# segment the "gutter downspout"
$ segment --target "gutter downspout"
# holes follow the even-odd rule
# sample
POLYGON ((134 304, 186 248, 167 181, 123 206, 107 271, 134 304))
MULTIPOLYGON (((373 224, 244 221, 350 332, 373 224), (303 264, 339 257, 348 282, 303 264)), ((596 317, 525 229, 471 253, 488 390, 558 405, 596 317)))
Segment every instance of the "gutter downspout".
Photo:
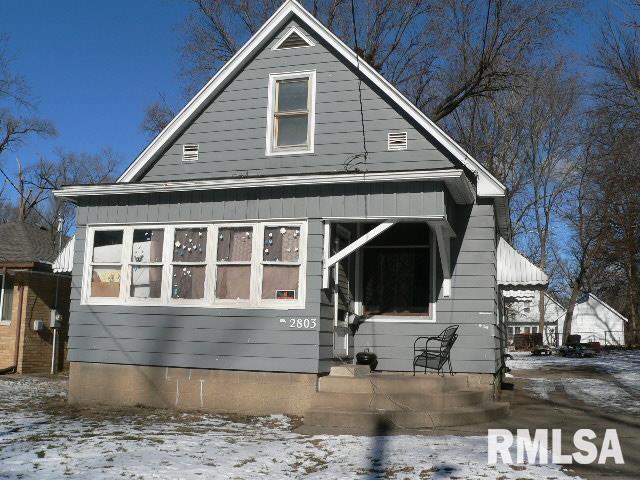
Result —
MULTIPOLYGON (((20 284, 18 291, 19 291, 19 295, 17 313, 16 329, 14 351, 14 364, 7 368, 0 370, 0 374, 17 373, 20 345, 20 339, 22 319, 23 309, 23 302, 24 286, 20 284)), ((6 267, 3 272, 6 274, 6 267)))

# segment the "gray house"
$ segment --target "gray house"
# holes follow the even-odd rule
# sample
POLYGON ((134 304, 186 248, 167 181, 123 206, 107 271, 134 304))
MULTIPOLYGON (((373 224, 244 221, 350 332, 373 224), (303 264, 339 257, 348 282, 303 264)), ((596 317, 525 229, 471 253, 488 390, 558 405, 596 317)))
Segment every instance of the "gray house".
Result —
POLYGON ((436 335, 452 323, 460 326, 452 355, 453 371, 486 386, 501 378, 506 331, 502 322, 502 297, 497 281, 497 240, 510 234, 504 186, 330 31, 294 1, 287 1, 159 134, 114 184, 66 186, 55 194, 77 204, 69 357, 71 362, 71 400, 158 404, 222 410, 299 413, 307 407, 321 379, 334 366, 352 362, 353 354, 367 349, 378 356, 380 371, 412 372, 414 338, 423 335, 436 335))

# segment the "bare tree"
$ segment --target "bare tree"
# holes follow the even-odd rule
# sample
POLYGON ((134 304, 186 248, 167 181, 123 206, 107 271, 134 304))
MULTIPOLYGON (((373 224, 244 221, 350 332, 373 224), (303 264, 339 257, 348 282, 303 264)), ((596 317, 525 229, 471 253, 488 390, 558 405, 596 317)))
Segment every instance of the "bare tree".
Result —
MULTIPOLYGON (((445 118, 467 101, 476 98, 493 98, 497 93, 520 88, 525 84, 523 77, 529 70, 532 61, 549 46, 555 33, 562 28, 570 14, 575 14, 582 0, 490 0, 483 2, 468 0, 358 0, 352 9, 352 0, 306 0, 305 5, 318 19, 358 52, 361 57, 394 84, 435 121, 445 118)), ((264 22, 282 2, 275 0, 192 0, 195 8, 183 29, 182 72, 186 95, 190 97, 215 73, 264 22)), ((154 118, 143 121, 143 125, 166 126, 166 117, 158 123, 157 108, 151 108, 146 115, 154 118)))
POLYGON ((7 39, 0 36, 0 155, 6 150, 19 144, 30 135, 38 135, 49 136, 55 134, 55 130, 51 122, 32 116, 33 105, 29 90, 24 79, 11 71, 10 58, 7 47, 7 39))
MULTIPOLYGON (((542 69, 544 74, 539 76, 533 81, 523 112, 525 116, 525 144, 523 149, 524 171, 529 179, 526 195, 529 201, 520 215, 527 229, 533 231, 534 235, 530 236, 529 255, 535 259, 539 267, 549 272, 551 253, 552 232, 555 218, 559 206, 572 185, 580 141, 578 136, 580 113, 580 86, 577 79, 566 74, 562 62, 542 69)), ((545 309, 544 298, 541 294, 539 304, 539 330, 544 332, 545 309)))
POLYGON ((592 180, 598 187, 601 197, 598 210, 606 236, 601 256, 606 263, 601 274, 594 278, 593 285, 606 299, 629 317, 633 335, 632 342, 640 345, 640 189, 640 166, 637 159, 640 143, 638 135, 640 128, 640 24, 637 20, 640 13, 640 6, 635 2, 636 10, 631 12, 636 14, 616 23, 610 18, 606 18, 593 63, 599 75, 593 87, 593 107, 590 113, 591 135, 594 140, 594 154, 599 160, 592 180))
POLYGON ((51 232, 56 232, 58 216, 63 218, 63 233, 68 233, 74 224, 75 208, 70 202, 64 202, 54 197, 52 191, 68 184, 93 184, 107 182, 113 180, 118 160, 110 149, 105 149, 98 154, 77 153, 58 150, 55 158, 51 159, 42 158, 34 164, 25 167, 18 161, 16 176, 7 176, 4 170, 0 170, 4 178, 4 184, 10 188, 16 197, 15 201, 0 201, 0 217, 1 221, 17 220, 46 226, 51 232))

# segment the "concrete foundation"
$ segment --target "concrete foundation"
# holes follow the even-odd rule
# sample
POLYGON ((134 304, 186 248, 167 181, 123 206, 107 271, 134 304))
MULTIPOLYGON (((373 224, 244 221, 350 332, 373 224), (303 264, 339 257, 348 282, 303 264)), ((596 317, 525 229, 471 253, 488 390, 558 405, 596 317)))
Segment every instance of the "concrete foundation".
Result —
MULTIPOLYGON (((71 403, 88 405, 141 406, 182 410, 193 410, 250 415, 284 414, 302 415, 319 399, 318 384, 324 381, 343 382, 350 386, 357 385, 363 381, 368 385, 368 377, 355 374, 356 370, 349 370, 347 375, 319 377, 315 374, 196 369, 79 362, 72 362, 70 366, 69 399, 71 403)), ((370 378, 394 380, 396 387, 387 393, 394 394, 402 393, 404 387, 421 379, 468 389, 480 389, 490 398, 494 397, 495 382, 492 375, 473 375, 463 374, 442 378, 434 374, 413 377, 409 374, 377 373, 370 378)))
POLYGON ((317 389, 317 375, 309 374, 237 371, 176 368, 72 362, 70 367, 69 402, 79 404, 102 404, 124 406, 144 405, 152 407, 185 410, 195 410, 252 415, 282 414, 301 415, 309 407, 317 389))

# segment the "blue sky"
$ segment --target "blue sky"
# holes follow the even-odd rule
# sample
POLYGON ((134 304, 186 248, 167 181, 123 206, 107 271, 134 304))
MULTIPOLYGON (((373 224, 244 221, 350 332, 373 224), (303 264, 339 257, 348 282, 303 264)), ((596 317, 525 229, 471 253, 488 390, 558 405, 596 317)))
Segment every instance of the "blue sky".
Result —
POLYGON ((0 9, 0 34, 9 36, 9 48, 13 58, 12 71, 25 77, 37 102, 37 114, 54 122, 59 134, 54 138, 43 139, 31 137, 24 145, 3 155, 2 163, 12 171, 17 155, 25 164, 35 160, 41 155, 49 156, 58 146, 68 150, 96 153, 105 147, 111 147, 122 159, 122 169, 146 145, 148 138, 138 129, 145 107, 163 93, 170 99, 182 97, 177 75, 179 67, 179 34, 175 27, 191 11, 188 2, 177 0, 113 0, 106 2, 83 1, 3 0, 0 9))
MULTIPOLYGON (((42 156, 52 156, 57 146, 71 151, 95 153, 108 146, 121 158, 121 169, 125 169, 150 139, 138 128, 146 106, 164 93, 171 104, 184 103, 178 78, 180 34, 177 28, 193 7, 187 0, 113 0, 106 2, 71 0, 3 0, 0 9, 0 35, 8 35, 10 51, 13 55, 12 71, 25 77, 37 102, 39 115, 54 122, 59 133, 55 138, 32 138, 15 150, 4 154, 0 162, 10 171, 14 171, 16 155, 24 163, 30 163, 42 156)), ((573 31, 564 44, 568 48, 582 54, 588 50, 595 33, 594 24, 598 16, 596 12, 608 2, 595 0, 587 3, 591 12, 587 22, 577 20, 573 31)))

